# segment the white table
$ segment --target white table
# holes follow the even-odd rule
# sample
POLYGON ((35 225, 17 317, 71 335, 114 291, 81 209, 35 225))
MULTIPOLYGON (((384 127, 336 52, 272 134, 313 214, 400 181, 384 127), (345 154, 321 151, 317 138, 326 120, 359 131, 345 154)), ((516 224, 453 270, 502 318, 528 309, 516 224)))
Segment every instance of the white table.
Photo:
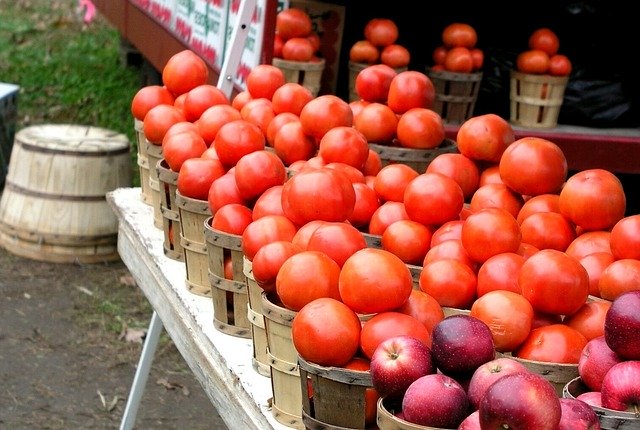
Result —
MULTIPOLYGON (((118 251, 123 261, 154 309, 150 331, 153 326, 156 315, 162 321, 155 323, 155 328, 158 334, 163 325, 229 429, 283 430, 291 429, 275 420, 269 406, 273 394, 270 379, 259 374, 252 366, 253 349, 251 340, 228 335, 215 329, 213 323, 213 300, 190 293, 185 286, 186 272, 184 263, 167 258, 163 251, 164 232, 153 225, 153 208, 141 201, 141 188, 120 188, 107 193, 107 199, 119 220, 118 241, 118 251)), ((156 346, 145 344, 141 358, 141 365, 145 356, 149 366, 156 346)), ((144 390, 146 375, 136 375, 132 388, 140 393, 144 390)), ((132 417, 135 421, 135 409, 132 417)))

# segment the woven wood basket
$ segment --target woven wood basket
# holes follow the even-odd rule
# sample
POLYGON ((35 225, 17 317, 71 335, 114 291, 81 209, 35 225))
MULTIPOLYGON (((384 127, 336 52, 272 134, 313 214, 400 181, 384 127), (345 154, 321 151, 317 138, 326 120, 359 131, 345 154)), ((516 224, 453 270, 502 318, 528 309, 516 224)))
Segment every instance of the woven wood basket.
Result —
POLYGON ((151 197, 151 204, 153 208, 153 225, 159 229, 163 229, 163 222, 161 208, 160 183, 159 180, 157 166, 158 162, 163 159, 162 150, 161 145, 156 145, 146 140, 146 150, 149 166, 149 185, 151 197))
POLYGON ((163 223, 164 240, 163 245, 164 252, 167 257, 177 261, 184 261, 184 252, 180 243, 179 237, 180 229, 180 215, 176 201, 177 181, 178 173, 171 170, 164 159, 158 161, 156 168, 158 172, 160 191, 160 206, 163 223))
POLYGON ((253 346, 253 354, 252 363, 255 370, 260 374, 264 376, 270 377, 271 373, 267 353, 268 349, 262 303, 262 294, 263 290, 253 278, 252 263, 244 255, 243 260, 243 271, 247 279, 248 301, 247 317, 251 325, 251 334, 253 346))
POLYGON ((149 162, 147 152, 147 140, 143 131, 143 121, 134 118, 134 127, 136 136, 137 150, 137 164, 139 169, 141 192, 141 200, 150 206, 152 203, 151 191, 149 185, 149 162))
POLYGON ((454 153, 458 151, 456 143, 450 139, 445 139, 441 145, 432 149, 420 149, 404 148, 399 146, 383 145, 370 143, 369 148, 377 152, 380 156, 383 167, 389 164, 398 163, 406 164, 414 169, 419 173, 424 173, 428 165, 434 158, 443 153, 454 153))
POLYGON ((282 70, 285 76, 285 81, 288 82, 298 83, 309 89, 314 97, 318 96, 321 86, 321 80, 325 65, 325 60, 305 62, 299 61, 291 61, 273 57, 272 64, 282 70))
POLYGON ((510 92, 510 122, 523 127, 552 128, 556 126, 563 99, 568 77, 559 77, 547 75, 535 75, 511 71, 510 92))
POLYGON ((474 109, 477 99, 482 78, 482 72, 466 73, 457 73, 445 71, 435 71, 428 68, 427 74, 433 83, 435 88, 436 96, 434 101, 433 110, 440 114, 445 123, 456 124, 460 124, 473 116, 474 109))
POLYGON ((181 195, 179 190, 176 190, 176 201, 180 217, 180 243, 183 249, 186 269, 186 286, 189 291, 195 294, 208 297, 211 297, 211 287, 208 275, 209 269, 207 252, 204 229, 204 223, 208 217, 212 215, 207 201, 191 198, 181 195))

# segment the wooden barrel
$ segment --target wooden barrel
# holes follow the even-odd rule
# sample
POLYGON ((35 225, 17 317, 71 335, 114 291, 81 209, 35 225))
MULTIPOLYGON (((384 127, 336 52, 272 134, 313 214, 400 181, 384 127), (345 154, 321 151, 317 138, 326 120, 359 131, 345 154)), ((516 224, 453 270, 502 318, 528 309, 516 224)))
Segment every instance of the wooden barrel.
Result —
POLYGON ((26 127, 16 133, 3 194, 0 203, 0 244, 12 253, 37 260, 60 263, 94 263, 118 260, 117 243, 118 220, 106 200, 106 193, 117 188, 131 186, 132 172, 130 165, 130 143, 124 134, 98 127, 64 124, 55 125, 51 124, 26 127))

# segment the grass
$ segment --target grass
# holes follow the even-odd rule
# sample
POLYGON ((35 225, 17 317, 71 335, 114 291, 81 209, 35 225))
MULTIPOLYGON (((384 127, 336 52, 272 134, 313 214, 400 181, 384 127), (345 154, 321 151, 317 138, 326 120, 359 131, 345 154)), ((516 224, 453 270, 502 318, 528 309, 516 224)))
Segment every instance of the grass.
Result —
POLYGON ((130 109, 131 100, 140 87, 140 73, 137 68, 125 65, 121 60, 120 35, 100 14, 88 25, 83 24, 81 12, 77 10, 77 1, 67 0, 35 1, 31 0, 0 0, 0 82, 19 84, 17 130, 27 126, 48 123, 69 123, 102 127, 124 133, 132 144, 132 160, 133 186, 139 186, 139 173, 136 161, 137 148, 130 109))

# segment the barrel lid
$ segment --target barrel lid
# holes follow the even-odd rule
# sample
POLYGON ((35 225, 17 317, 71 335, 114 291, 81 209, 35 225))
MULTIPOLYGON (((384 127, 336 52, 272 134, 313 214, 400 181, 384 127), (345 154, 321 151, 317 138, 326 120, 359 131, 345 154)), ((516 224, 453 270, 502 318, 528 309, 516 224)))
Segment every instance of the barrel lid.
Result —
POLYGON ((104 128, 84 125, 64 124, 44 124, 25 127, 16 133, 15 141, 34 149, 39 148, 46 151, 74 153, 83 153, 108 154, 128 152, 129 148, 129 142, 127 136, 118 132, 104 128))

